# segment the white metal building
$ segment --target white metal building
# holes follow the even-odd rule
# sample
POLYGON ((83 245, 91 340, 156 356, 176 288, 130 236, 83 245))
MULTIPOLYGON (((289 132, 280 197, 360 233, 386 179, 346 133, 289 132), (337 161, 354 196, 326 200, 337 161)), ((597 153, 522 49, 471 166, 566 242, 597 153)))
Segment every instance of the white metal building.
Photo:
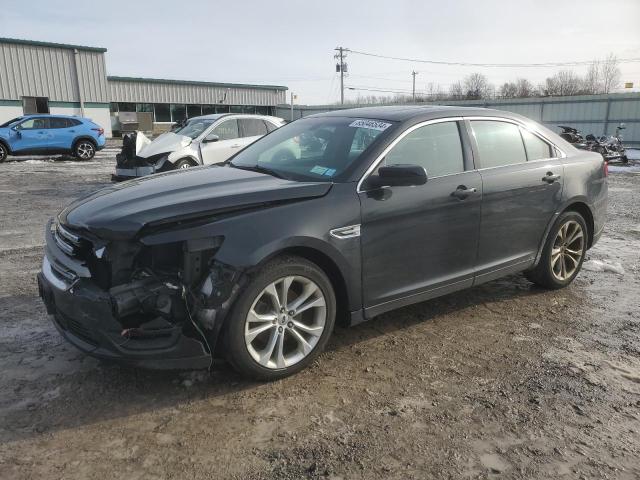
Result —
POLYGON ((90 118, 103 127, 108 138, 127 122, 146 126, 145 130, 166 130, 172 123, 188 117, 217 112, 237 112, 273 114, 276 106, 285 102, 287 88, 283 86, 238 84, 107 76, 105 56, 106 48, 102 48, 5 38, 0 38, 0 123, 24 114, 39 113, 78 115, 90 118))

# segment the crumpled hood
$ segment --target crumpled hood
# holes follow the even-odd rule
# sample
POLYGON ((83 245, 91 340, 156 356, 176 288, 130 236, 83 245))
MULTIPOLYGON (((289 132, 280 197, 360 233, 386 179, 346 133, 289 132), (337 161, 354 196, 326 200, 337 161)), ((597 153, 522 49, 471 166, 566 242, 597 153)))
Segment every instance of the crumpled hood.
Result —
POLYGON ((163 153, 170 153, 176 151, 189 145, 193 141, 190 137, 179 135, 172 132, 166 132, 158 137, 147 145, 141 148, 137 155, 144 158, 163 153))
POLYGON ((146 225, 181 218, 214 215, 218 212, 263 205, 267 203, 324 196, 331 187, 331 183, 299 182, 281 179, 265 174, 228 167, 199 167, 145 177, 110 186, 77 200, 64 209, 59 216, 60 221, 71 228, 84 229, 105 240, 131 239, 146 225))

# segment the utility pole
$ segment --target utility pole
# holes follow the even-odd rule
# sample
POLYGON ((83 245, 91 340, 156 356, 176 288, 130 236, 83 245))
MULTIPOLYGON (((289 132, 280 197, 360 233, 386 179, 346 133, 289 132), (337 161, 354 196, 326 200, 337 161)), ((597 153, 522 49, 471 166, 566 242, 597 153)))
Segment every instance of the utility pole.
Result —
POLYGON ((415 82, 416 78, 415 78, 418 73, 419 72, 413 71, 412 72, 413 85, 412 92, 412 98, 414 103, 416 99, 415 96, 415 82))
POLYGON ((333 56, 340 61, 336 65, 336 72, 340 72, 340 79, 341 101, 341 105, 345 104, 344 103, 344 74, 347 70, 347 64, 343 61, 346 57, 346 52, 348 49, 341 47, 334 48, 338 53, 333 56))
POLYGON ((290 115, 290 120, 293 121, 294 119, 294 100, 297 99, 297 95, 296 95, 292 92, 291 91, 291 96, 290 115))

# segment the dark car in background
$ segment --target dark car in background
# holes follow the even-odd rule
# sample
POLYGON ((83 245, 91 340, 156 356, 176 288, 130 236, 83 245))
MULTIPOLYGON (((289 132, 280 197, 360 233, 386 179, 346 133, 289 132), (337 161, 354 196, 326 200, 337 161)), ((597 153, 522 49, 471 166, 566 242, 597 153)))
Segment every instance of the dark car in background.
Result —
POLYGON ((62 336, 91 355, 149 368, 207 368, 214 354, 223 354, 242 374, 261 379, 281 378, 304 368, 324 349, 337 318, 353 325, 397 308, 521 272, 538 285, 552 289, 568 286, 579 272, 587 250, 598 240, 604 226, 607 197, 606 164, 599 154, 578 150, 544 127, 512 113, 474 108, 397 106, 345 110, 306 117, 279 128, 242 150, 223 166, 200 167, 157 175, 101 190, 71 204, 46 226, 46 252, 38 279, 40 293, 62 336), (278 153, 301 137, 307 146, 285 157, 278 153))
POLYGON ((95 152, 104 148, 106 140, 104 134, 104 129, 87 118, 71 116, 40 114, 35 114, 14 118, 0 125, 0 162, 4 161, 10 155, 16 156, 42 154, 71 154, 81 160, 88 160, 94 157, 95 152))

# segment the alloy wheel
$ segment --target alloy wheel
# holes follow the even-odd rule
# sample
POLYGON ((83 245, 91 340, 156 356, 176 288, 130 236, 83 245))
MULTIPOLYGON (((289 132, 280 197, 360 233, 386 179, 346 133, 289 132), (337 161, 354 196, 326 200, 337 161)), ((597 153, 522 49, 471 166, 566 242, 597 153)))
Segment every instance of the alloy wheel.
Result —
POLYGON ((0 162, 2 162, 6 159, 7 155, 7 151, 5 147, 0 142, 0 162))
POLYGON ((93 157, 94 153, 94 149, 93 144, 92 144, 88 142, 83 142, 78 145, 77 150, 78 157, 81 159, 89 159, 93 157))
POLYGON ((247 315, 245 322, 245 344, 250 355, 260 365, 269 369, 281 369, 289 367, 299 362, 312 352, 323 334, 327 320, 327 310, 325 297, 319 286, 308 278, 296 275, 283 277, 269 284, 255 299, 247 315))
POLYGON ((582 226, 577 222, 573 220, 569 220, 561 226, 556 236, 552 249, 550 262, 553 276, 560 281, 565 281, 574 275, 580 264, 584 251, 584 246, 585 236, 582 226))
POLYGON ((189 163, 185 162, 186 163, 182 163, 179 168, 182 169, 186 169, 191 167, 191 165, 189 163))

